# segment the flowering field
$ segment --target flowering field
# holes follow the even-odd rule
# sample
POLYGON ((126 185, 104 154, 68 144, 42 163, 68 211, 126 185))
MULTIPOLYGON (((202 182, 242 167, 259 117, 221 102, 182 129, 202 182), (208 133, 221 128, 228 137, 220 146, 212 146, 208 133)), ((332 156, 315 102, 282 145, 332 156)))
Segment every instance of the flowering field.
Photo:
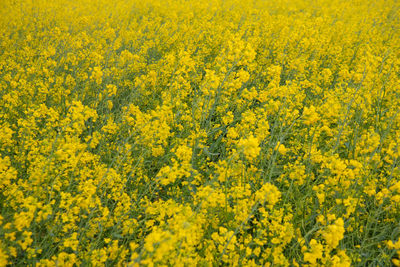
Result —
POLYGON ((0 265, 71 266, 129 265, 134 266, 400 266, 400 2, 393 0, 360 1, 337 0, 114 0, 0 0, 0 265))

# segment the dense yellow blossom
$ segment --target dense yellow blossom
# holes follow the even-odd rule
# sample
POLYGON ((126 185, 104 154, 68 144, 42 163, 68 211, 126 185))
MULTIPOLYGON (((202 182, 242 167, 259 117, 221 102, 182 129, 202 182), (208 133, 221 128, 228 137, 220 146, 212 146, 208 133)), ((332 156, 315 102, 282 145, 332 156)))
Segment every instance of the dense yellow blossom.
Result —
POLYGON ((260 146, 259 148, 258 140, 253 136, 249 136, 249 137, 245 139, 241 139, 239 142, 239 146, 240 146, 242 150, 244 155, 245 155, 246 159, 251 160, 256 159, 260 151, 260 146))
POLYGON ((52 0, 0 0, 0 266, 320 266, 400 266, 400 75, 400 2, 395 0, 357 1, 333 0, 285 0, 275 1, 253 0, 52 0))

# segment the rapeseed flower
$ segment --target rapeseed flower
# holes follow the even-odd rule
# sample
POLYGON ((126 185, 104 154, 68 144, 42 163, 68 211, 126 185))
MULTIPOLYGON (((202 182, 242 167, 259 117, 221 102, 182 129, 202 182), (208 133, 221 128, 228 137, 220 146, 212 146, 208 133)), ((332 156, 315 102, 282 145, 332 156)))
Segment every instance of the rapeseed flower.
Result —
POLYGON ((159 266, 334 266, 399 265, 398 219, 400 215, 400 147, 400 91, 399 2, 394 0, 361 1, 321 0, 316 4, 306 0, 263 1, 259 0, 211 0, 207 1, 137 0, 18 1, 1 0, 0 8, 0 265, 76 266, 80 265, 159 266))

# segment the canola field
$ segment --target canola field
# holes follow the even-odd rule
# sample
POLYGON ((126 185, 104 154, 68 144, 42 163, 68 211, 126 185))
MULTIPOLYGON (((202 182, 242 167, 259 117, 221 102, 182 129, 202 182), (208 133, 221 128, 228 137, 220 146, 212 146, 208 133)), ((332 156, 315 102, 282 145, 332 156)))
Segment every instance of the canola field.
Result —
POLYGON ((400 266, 400 2, 393 0, 207 0, 203 1, 189 0, 0 0, 0 266, 400 266))

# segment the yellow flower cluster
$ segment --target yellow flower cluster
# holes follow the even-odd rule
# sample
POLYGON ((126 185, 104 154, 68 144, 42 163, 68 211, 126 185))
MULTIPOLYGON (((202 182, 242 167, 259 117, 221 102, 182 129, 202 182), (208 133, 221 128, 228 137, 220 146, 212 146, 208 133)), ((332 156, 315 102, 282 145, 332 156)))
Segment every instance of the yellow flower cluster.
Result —
POLYGON ((400 2, 395 0, 357 1, 335 0, 285 0, 275 1, 253 0, 34 0, 0 0, 0 266, 352 266, 400 266, 400 2))

